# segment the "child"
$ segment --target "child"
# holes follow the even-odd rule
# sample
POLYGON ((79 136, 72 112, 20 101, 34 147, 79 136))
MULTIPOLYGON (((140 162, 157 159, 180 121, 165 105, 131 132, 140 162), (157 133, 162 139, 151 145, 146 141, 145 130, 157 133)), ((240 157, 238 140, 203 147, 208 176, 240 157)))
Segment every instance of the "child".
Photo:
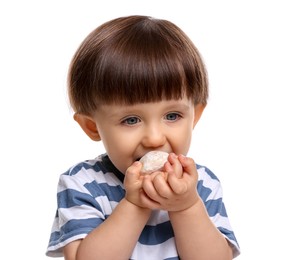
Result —
POLYGON ((52 257, 63 256, 67 260, 80 259, 84 260, 93 259, 105 260, 132 259, 158 260, 163 259, 204 259, 216 260, 231 259, 239 254, 239 247, 230 225, 222 199, 222 190, 218 179, 210 170, 203 166, 195 165, 194 161, 186 156, 189 150, 193 130, 201 116, 207 102, 208 92, 207 74, 199 52, 183 31, 169 21, 143 16, 130 16, 115 19, 105 23, 89 34, 75 54, 71 63, 68 80, 70 102, 75 112, 74 118, 89 137, 94 141, 102 141, 107 152, 95 159, 79 163, 60 176, 57 197, 58 206, 48 248, 47 255, 52 257), (163 170, 147 175, 140 173, 142 165, 139 159, 151 150, 168 152, 169 156, 163 170))

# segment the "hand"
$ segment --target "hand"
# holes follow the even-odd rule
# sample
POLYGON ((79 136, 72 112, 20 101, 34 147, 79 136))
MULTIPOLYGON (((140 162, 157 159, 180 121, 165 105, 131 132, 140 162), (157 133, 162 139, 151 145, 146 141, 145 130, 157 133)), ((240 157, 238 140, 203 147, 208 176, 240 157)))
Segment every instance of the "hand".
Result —
MULTIPOLYGON (((137 161, 136 160, 126 171, 124 182, 125 191, 126 191, 125 199, 133 204, 134 204, 139 207, 151 209, 150 204, 153 208, 152 201, 146 194, 143 189, 143 180, 145 177, 145 175, 140 173, 141 171, 142 166, 141 162, 137 161)), ((154 173, 153 176, 155 175, 154 173)))
POLYGON ((166 173, 161 172, 157 172, 152 175, 148 175, 143 178, 143 183, 142 187, 144 191, 147 196, 147 201, 142 200, 145 198, 141 199, 143 204, 147 207, 153 209, 163 209, 169 211, 181 211, 189 208, 193 206, 199 200, 199 196, 197 190, 198 172, 197 174, 196 166, 193 160, 182 155, 177 156, 174 154, 170 154, 168 161, 165 165, 165 169, 166 173))

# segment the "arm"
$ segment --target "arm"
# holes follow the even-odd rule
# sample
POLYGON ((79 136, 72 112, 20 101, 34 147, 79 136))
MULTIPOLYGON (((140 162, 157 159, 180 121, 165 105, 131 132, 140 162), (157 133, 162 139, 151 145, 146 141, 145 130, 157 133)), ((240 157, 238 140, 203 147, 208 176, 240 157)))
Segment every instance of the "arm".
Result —
POLYGON ((183 156, 178 156, 170 155, 169 162, 165 165, 165 169, 168 173, 167 180, 161 175, 157 175, 152 181, 149 177, 145 179, 143 187, 148 196, 157 203, 158 207, 169 211, 169 215, 174 232, 177 249, 181 259, 203 260, 227 260, 232 259, 232 251, 226 240, 209 218, 205 207, 197 191, 197 187, 198 175, 194 161, 183 156))
POLYGON ((65 260, 75 260, 110 259, 110 260, 117 259, 129 259, 142 231, 150 216, 151 210, 138 206, 132 202, 139 204, 138 200, 142 183, 141 179, 139 179, 139 168, 132 167, 125 177, 125 181, 126 197, 120 201, 110 216, 99 226, 91 232, 82 240, 75 241, 64 247, 64 254, 65 260))
POLYGON ((227 260, 232 259, 232 251, 225 238, 214 225, 210 219, 205 208, 203 203, 201 199, 197 203, 190 208, 182 211, 169 212, 170 219, 174 230, 177 247, 181 259, 216 260, 227 260))
POLYGON ((92 231, 80 244, 78 248, 76 260, 99 259, 111 259, 109 260, 118 259, 129 259, 141 233, 149 217, 149 211, 145 209, 136 206, 125 199, 123 199, 117 206, 111 215, 97 228, 92 231))

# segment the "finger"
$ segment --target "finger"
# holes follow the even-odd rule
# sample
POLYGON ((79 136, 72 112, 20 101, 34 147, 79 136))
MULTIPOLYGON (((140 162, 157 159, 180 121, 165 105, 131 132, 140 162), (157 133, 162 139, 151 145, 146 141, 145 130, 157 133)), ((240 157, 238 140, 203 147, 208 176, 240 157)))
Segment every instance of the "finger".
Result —
POLYGON ((156 191, 152 181, 152 177, 148 175, 146 175, 143 180, 143 185, 142 183, 143 187, 142 185, 144 191, 150 199, 155 200, 153 201, 157 201, 157 197, 158 197, 157 191, 156 191))
POLYGON ((164 198, 170 198, 172 191, 167 182, 167 178, 166 174, 162 173, 158 175, 153 179, 153 185, 159 196, 163 197, 164 198))
POLYGON ((149 197, 143 189, 141 189, 140 194, 140 199, 142 203, 142 205, 146 208, 154 210, 155 209, 159 209, 161 208, 161 204, 160 203, 153 200, 149 197))
POLYGON ((173 153, 171 153, 168 158, 169 163, 168 162, 165 166, 166 170, 169 172, 174 172, 178 178, 181 178, 183 173, 183 169, 181 164, 179 160, 177 155, 173 153), (169 167, 169 165, 170 163, 171 167, 169 167))
POLYGON ((178 158, 183 168, 184 172, 188 173, 190 175, 195 175, 197 178, 197 172, 196 165, 193 159, 191 158, 186 157, 183 155, 179 155, 178 158))
POLYGON ((148 175, 151 180, 153 180, 157 175, 161 174, 161 171, 154 171, 156 172, 152 172, 152 173, 148 175))
POLYGON ((136 161, 126 170, 124 184, 127 185, 135 183, 140 183, 140 181, 142 186, 142 183, 140 179, 140 171, 142 167, 142 164, 140 162, 136 161))
POLYGON ((184 194, 188 189, 188 186, 186 180, 185 182, 186 177, 181 178, 177 178, 174 174, 175 173, 169 173, 168 178, 168 182, 173 192, 180 195, 180 194, 184 194))
POLYGON ((164 166, 164 170, 167 172, 174 172, 174 169, 170 162, 167 161, 164 166))

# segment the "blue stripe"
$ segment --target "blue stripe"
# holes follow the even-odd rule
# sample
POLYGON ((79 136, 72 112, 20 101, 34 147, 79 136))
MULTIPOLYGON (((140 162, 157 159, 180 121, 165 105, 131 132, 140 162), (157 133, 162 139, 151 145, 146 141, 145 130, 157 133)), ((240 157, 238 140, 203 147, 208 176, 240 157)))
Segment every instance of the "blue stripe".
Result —
POLYGON ((199 195, 203 201, 204 202, 205 202, 210 194, 211 194, 212 190, 209 188, 203 186, 203 180, 199 180, 197 186, 197 190, 199 194, 199 195))
POLYGON ((87 183, 84 185, 92 195, 94 197, 103 196, 107 196, 108 200, 111 201, 119 202, 125 196, 125 192, 123 188, 119 185, 115 186, 111 186, 106 183, 101 183, 99 184, 95 181, 91 182, 93 183, 87 183))
POLYGON ((65 171, 64 175, 68 175, 72 176, 75 175, 83 169, 83 168, 87 170, 90 169, 94 168, 92 167, 94 166, 86 162, 83 162, 76 165, 76 166, 70 169, 66 172, 65 171))
POLYGON ((109 171, 104 167, 104 166, 101 161, 96 161, 95 164, 92 164, 91 161, 85 161, 80 163, 79 163, 75 166, 64 173, 63 175, 68 175, 72 176, 75 175, 83 169, 87 170, 91 169, 95 171, 96 172, 101 172, 105 173, 109 171))
POLYGON ((146 225, 143 230, 139 239, 139 241, 141 244, 148 245, 155 245, 160 244, 166 241, 174 236, 173 230, 171 225, 170 221, 169 221, 153 226, 146 225))
POLYGON ((233 231, 227 229, 222 227, 217 227, 220 231, 222 234, 223 234, 229 239, 236 242, 238 246, 239 246, 236 238, 233 231))
POLYGON ((50 239, 49 246, 57 245, 57 244, 62 242, 74 236, 82 234, 87 234, 102 223, 103 221, 102 219, 96 218, 92 218, 88 219, 84 219, 78 220, 74 219, 69 221, 64 225, 61 228, 59 232, 57 231, 52 233, 50 239))
POLYGON ((103 169, 106 167, 104 167, 101 161, 96 161, 95 164, 93 164, 89 161, 86 161, 79 163, 74 166, 64 173, 62 174, 64 175, 68 175, 72 176, 75 175, 83 169, 87 170, 91 169, 95 171, 96 172, 101 172, 106 173, 106 168, 104 172, 103 169))
POLYGON ((88 194, 84 193, 71 189, 67 189, 62 191, 57 194, 58 208, 69 208, 75 206, 87 205, 91 207, 94 207, 100 211, 102 211, 102 209, 100 205, 93 196, 92 196, 88 194))
POLYGON ((218 198, 220 199, 213 200, 209 200, 205 202, 204 201, 207 210, 210 217, 212 217, 219 213, 222 216, 227 217, 227 213, 224 205, 222 201, 222 198, 218 198))

